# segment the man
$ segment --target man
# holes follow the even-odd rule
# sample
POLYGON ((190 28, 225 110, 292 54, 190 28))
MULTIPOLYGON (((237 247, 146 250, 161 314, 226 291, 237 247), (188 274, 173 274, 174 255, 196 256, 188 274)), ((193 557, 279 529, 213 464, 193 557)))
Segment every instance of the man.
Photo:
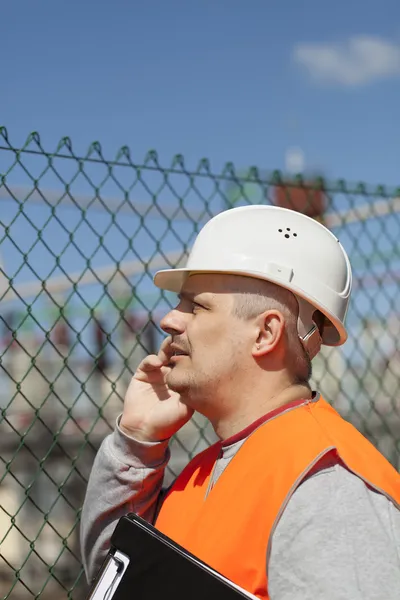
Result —
POLYGON ((144 358, 130 384, 115 432, 104 440, 93 467, 82 514, 82 552, 87 576, 93 578, 108 548, 110 536, 120 516, 135 511, 221 573, 257 596, 274 600, 337 599, 399 599, 400 589, 400 476, 378 451, 309 387, 312 360, 322 344, 341 345, 347 338, 344 322, 351 291, 351 270, 347 255, 335 236, 319 223, 296 212, 275 207, 254 206, 229 210, 210 220, 198 236, 185 268, 156 273, 155 282, 160 288, 178 292, 180 302, 160 323, 167 336, 158 354, 144 358), (220 441, 193 459, 165 495, 162 489, 163 474, 169 458, 168 441, 190 418, 195 410, 209 419, 220 441))

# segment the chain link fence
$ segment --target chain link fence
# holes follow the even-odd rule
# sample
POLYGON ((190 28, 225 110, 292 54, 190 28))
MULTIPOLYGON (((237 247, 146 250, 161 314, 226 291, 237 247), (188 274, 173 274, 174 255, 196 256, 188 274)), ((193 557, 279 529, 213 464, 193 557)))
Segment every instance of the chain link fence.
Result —
MULTIPOLYGON (((157 268, 182 265, 199 229, 213 215, 228 208, 249 203, 271 203, 293 207, 323 221, 341 240, 350 256, 354 271, 354 293, 348 320, 350 339, 342 349, 325 349, 314 362, 313 383, 338 410, 355 425, 399 468, 400 460, 400 355, 399 351, 400 219, 400 193, 383 187, 351 186, 342 180, 330 185, 321 178, 285 180, 278 171, 267 173, 254 168, 242 173, 229 164, 216 174, 206 159, 190 171, 181 156, 175 156, 169 167, 161 166, 156 152, 149 152, 141 165, 133 162, 128 147, 121 148, 114 160, 105 160, 99 143, 93 143, 85 156, 77 156, 69 138, 64 138, 52 153, 43 148, 38 134, 31 134, 23 147, 14 148, 4 128, 0 130, 0 329, 1 359, 0 382, 0 591, 3 599, 48 598, 82 598, 86 591, 79 553, 78 524, 87 478, 100 441, 112 430, 128 383, 141 357, 157 348, 161 338, 158 321, 175 299, 155 288, 151 279, 157 268)), ((169 483, 191 457, 214 440, 213 430, 197 415, 173 440, 172 458, 165 481, 169 483)))

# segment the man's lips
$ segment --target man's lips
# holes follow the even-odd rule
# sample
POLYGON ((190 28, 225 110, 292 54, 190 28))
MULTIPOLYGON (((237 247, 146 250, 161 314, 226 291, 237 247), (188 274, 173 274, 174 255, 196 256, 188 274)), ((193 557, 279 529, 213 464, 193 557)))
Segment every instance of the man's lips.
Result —
POLYGON ((175 354, 177 355, 172 355, 170 358, 170 363, 174 363, 188 356, 189 355, 183 354, 175 354))
POLYGON ((187 352, 181 348, 173 344, 172 344, 170 348, 170 351, 172 351, 172 355, 170 357, 170 362, 175 362, 183 358, 184 357, 188 356, 187 352))
POLYGON ((189 354, 185 350, 173 344, 171 344, 170 349, 172 352, 172 356, 186 356, 189 354))

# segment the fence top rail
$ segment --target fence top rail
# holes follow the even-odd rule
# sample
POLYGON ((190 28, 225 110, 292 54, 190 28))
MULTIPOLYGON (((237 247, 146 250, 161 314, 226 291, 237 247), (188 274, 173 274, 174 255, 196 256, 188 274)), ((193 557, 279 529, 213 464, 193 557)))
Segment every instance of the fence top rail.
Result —
MULTIPOLYGON (((141 163, 132 161, 130 147, 125 145, 118 149, 114 158, 108 159, 104 157, 103 151, 100 141, 95 141, 90 144, 85 154, 76 154, 70 137, 61 138, 55 149, 51 151, 45 150, 38 132, 33 132, 28 135, 24 143, 19 147, 12 145, 7 130, 4 126, 0 126, 0 150, 14 153, 17 157, 21 154, 28 154, 45 156, 49 161, 60 158, 82 162, 100 163, 111 168, 115 166, 157 171, 167 174, 182 174, 192 177, 205 177, 220 181, 236 183, 253 183, 265 186, 275 186, 284 185, 288 187, 304 186, 308 189, 321 189, 328 194, 346 194, 393 199, 400 196, 400 186, 388 186, 380 184, 368 184, 364 182, 349 182, 343 179, 329 180, 320 176, 298 174, 290 178, 280 170, 264 170, 252 165, 245 170, 235 167, 234 162, 226 162, 219 172, 214 172, 209 159, 205 158, 200 159, 196 168, 188 169, 183 154, 175 154, 172 158, 170 165, 166 166, 161 165, 157 150, 149 150, 141 163)), ((0 186, 3 182, 5 174, 0 173, 0 186)))

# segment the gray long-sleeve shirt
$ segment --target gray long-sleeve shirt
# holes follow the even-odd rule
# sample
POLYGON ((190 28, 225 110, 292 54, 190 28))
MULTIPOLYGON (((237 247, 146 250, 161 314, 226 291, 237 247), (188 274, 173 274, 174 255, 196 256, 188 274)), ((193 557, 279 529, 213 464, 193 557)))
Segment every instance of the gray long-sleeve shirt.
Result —
MULTIPOLYGON (((371 489, 329 455, 297 489, 291 498, 273 534, 268 570, 269 594, 272 600, 400 600, 400 511, 384 496, 371 489)), ((108 549, 110 537, 119 518, 129 512, 135 512, 152 522, 162 487, 164 471, 169 459, 168 443, 141 443, 125 435, 117 426, 114 432, 104 440, 95 459, 88 486, 82 514, 81 531, 81 544, 83 561, 88 580, 94 577, 108 549)), ((214 484, 245 439, 224 448, 213 474, 214 484)))

